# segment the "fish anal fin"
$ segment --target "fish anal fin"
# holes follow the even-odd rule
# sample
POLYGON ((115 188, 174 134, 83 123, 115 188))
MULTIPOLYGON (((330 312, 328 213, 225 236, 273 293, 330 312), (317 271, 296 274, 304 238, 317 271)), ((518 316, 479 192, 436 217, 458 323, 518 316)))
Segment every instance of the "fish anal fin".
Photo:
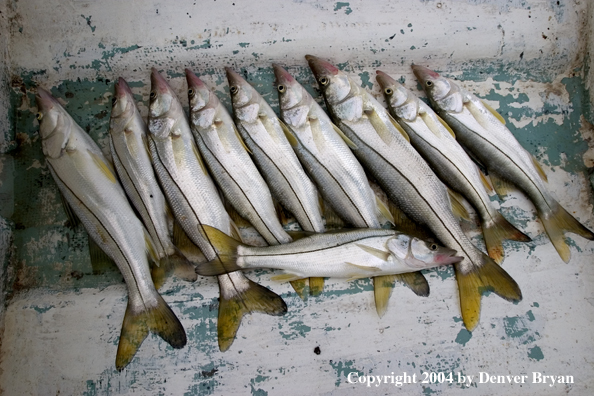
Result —
POLYGON ((147 253, 147 255, 151 261, 157 265, 159 265, 160 260, 158 256, 157 249, 150 235, 147 230, 143 227, 145 244, 145 250, 147 253))
POLYGON ((102 274, 108 272, 114 272, 119 271, 115 263, 99 246, 89 235, 88 240, 90 259, 94 275, 102 274))
POLYGON ((479 174, 479 176, 483 185, 488 192, 492 192, 494 191, 493 187, 490 182, 485 175, 481 170, 478 170, 479 174))
POLYGON ((450 198, 452 210, 455 215, 461 218, 466 220, 470 220, 470 216, 463 202, 464 200, 461 195, 448 188, 448 194, 450 198))
POLYGON ((429 285, 426 279, 423 274, 419 271, 413 272, 399 274, 395 275, 395 279, 403 283, 409 288, 418 296, 425 297, 429 296, 430 290, 429 285))
POLYGON ((531 157, 533 164, 542 180, 546 182, 548 182, 548 179, 544 171, 539 163, 535 157, 531 155, 531 157))
POLYGON ((385 275, 373 277, 374 293, 375 304, 377 313, 380 318, 384 316, 388 306, 389 299, 392 293, 396 276, 397 275, 385 275))
POLYGON ((512 184, 506 180, 502 179, 500 176, 492 172, 490 172, 489 176, 495 190, 499 197, 504 197, 514 190, 514 188, 512 184))
POLYGON ((299 280, 304 278, 291 273, 283 273, 281 274, 272 276, 270 279, 274 281, 283 282, 290 282, 299 280))
POLYGON ((67 216, 68 222, 67 226, 72 228, 76 228, 80 223, 80 220, 62 193, 59 193, 60 199, 64 210, 67 216))
POLYGON ((89 150, 87 151, 101 172, 113 183, 117 183, 117 179, 111 166, 103 157, 89 150))
POLYGON ((239 229, 233 220, 231 218, 230 223, 231 237, 237 240, 238 241, 242 242, 242 239, 241 234, 239 229))
POLYGON ((390 258, 390 253, 361 244, 355 244, 355 245, 368 253, 373 255, 378 258, 384 261, 388 261, 389 256, 390 258))
MULTIPOLYGON (((245 314, 255 312, 265 313, 269 315, 278 316, 284 315, 287 311, 287 306, 280 296, 268 289, 244 277, 239 278, 235 275, 231 274, 226 276, 234 276, 233 284, 241 283, 242 292, 237 292, 237 289, 232 289, 236 292, 229 295, 223 291, 223 287, 220 287, 221 291, 221 296, 219 305, 218 322, 217 326, 219 349, 223 352, 229 349, 234 340, 242 319, 245 314)), ((219 283, 221 286, 221 281, 219 278, 219 283)))
POLYGON ((340 128, 333 123, 332 122, 332 126, 334 130, 345 142, 349 148, 354 149, 352 150, 358 149, 358 146, 348 138, 340 128))
POLYGON ((299 297, 303 300, 305 300, 306 296, 304 292, 305 287, 307 286, 307 282, 308 278, 303 278, 305 279, 300 279, 289 281, 291 285, 299 297))
POLYGON ((128 304, 122 326, 116 358, 116 368, 120 371, 129 364, 140 346, 150 331, 158 335, 162 338, 174 348, 178 349, 184 347, 187 341, 185 330, 179 320, 166 303, 161 296, 157 295, 157 306, 150 308, 140 313, 134 313, 128 304))
POLYGON ((486 101, 482 100, 481 101, 482 103, 487 110, 494 116, 504 125, 506 124, 506 122, 502 115, 500 114, 487 103, 486 101))

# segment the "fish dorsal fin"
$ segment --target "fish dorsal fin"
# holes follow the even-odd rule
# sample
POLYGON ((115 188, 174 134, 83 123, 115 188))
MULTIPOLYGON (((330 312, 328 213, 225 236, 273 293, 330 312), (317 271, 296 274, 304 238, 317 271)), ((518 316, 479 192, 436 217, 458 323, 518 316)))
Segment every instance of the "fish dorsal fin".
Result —
POLYGON ((374 293, 375 304, 377 313, 380 318, 383 317, 387 309, 389 299, 392 293, 396 277, 396 275, 385 275, 373 277, 374 293))
POLYGON ((540 165, 535 157, 531 155, 531 158, 534 165, 539 175, 543 181, 548 182, 548 179, 544 171, 540 165))
POLYGON ((147 230, 143 227, 145 244, 145 250, 149 259, 153 261, 154 264, 159 265, 159 260, 160 262, 158 255, 157 250, 151 237, 147 230))
POLYGON ((453 138, 456 139, 456 136, 454 132, 451 128, 439 115, 435 114, 435 115, 440 122, 448 131, 453 138))
POLYGON ((395 275, 397 280, 403 283, 413 291, 416 295, 420 296, 425 297, 429 296, 429 285, 427 281, 422 272, 418 271, 416 272, 411 272, 395 275))
POLYGON ((373 127, 375 131, 385 144, 389 146, 391 145, 395 137, 393 133, 389 130, 387 126, 379 116, 374 108, 364 111, 373 127))
POLYGON ((333 123, 331 123, 332 126, 335 132, 344 140, 348 147, 352 149, 356 149, 358 148, 356 144, 349 139, 340 128, 333 123))
POLYGON ((93 270, 93 274, 102 274, 106 272, 118 271, 117 266, 113 260, 105 253, 93 239, 89 235, 88 240, 88 244, 91 264, 93 270))
POLYGON ((423 121, 428 128, 433 134, 439 138, 441 138, 442 135, 439 128, 435 122, 435 120, 431 115, 426 112, 421 112, 420 115, 423 121))
POLYGON ((485 175, 480 169, 477 169, 480 178, 483 185, 488 192, 493 192, 493 187, 490 182, 485 175))
POLYGON ((297 138, 284 122, 282 122, 279 118, 279 122, 282 129, 289 143, 293 148, 297 148, 299 146, 299 142, 297 138))
POLYGON ((200 154, 197 149, 197 148, 193 141, 192 144, 192 149, 195 156, 202 170, 205 175, 208 175, 205 165, 200 154))
POLYGON ((392 124, 409 143, 410 143, 410 138, 408 134, 398 122, 388 113, 387 114, 387 115, 389 119, 392 124))
POLYGON ((72 228, 76 228, 80 223, 80 220, 70 205, 66 200, 62 193, 59 193, 60 199, 64 210, 67 216, 69 222, 68 226, 72 228))
POLYGON ((390 253, 361 244, 355 244, 355 245, 368 253, 373 255, 384 261, 388 261, 389 257, 390 257, 390 253))
POLYGON ((233 129, 236 136, 243 148, 250 154, 252 154, 251 150, 248 148, 234 123, 233 125, 233 129))
POLYGON ((395 224, 395 220, 393 216, 385 202, 382 200, 376 195, 375 197, 378 210, 381 215, 382 216, 386 218, 390 223, 395 224))
POLYGON ((503 197, 507 195, 512 191, 514 190, 514 189, 513 185, 506 180, 505 180, 501 178, 497 175, 493 173, 490 173, 490 178, 493 184, 493 186, 495 190, 500 197, 503 197))
POLYGON ((271 280, 276 281, 282 282, 291 281, 302 279, 302 278, 294 274, 286 273, 282 273, 284 274, 275 275, 270 278, 271 280))
POLYGON ((113 170, 109 163, 107 163, 103 157, 89 150, 87 150, 94 162, 103 174, 113 183, 117 183, 117 180, 113 170))
POLYGON ((463 198, 456 192, 448 188, 448 194, 450 198, 451 203, 451 207, 454 214, 459 217, 466 220, 470 220, 470 216, 466 208, 463 203, 463 198))
POLYGON ((506 122, 504 118, 485 101, 483 100, 481 100, 482 103, 487 110, 494 116, 504 125, 506 124, 506 122))

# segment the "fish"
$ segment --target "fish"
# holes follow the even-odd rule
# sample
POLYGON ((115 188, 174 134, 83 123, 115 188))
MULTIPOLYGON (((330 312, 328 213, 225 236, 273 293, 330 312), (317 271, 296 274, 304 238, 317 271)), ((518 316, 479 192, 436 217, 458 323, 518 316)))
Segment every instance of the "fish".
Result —
POLYGON ((400 274, 453 263, 460 261, 464 258, 456 255, 456 251, 431 242, 427 242, 393 230, 379 229, 357 229, 311 235, 288 244, 265 247, 247 246, 212 227, 204 227, 219 253, 219 259, 200 264, 197 268, 198 274, 208 276, 223 273, 229 268, 240 270, 263 269, 273 269, 284 270, 283 274, 272 277, 272 280, 288 281, 308 277, 327 277, 346 278, 350 280, 382 275, 400 274))
POLYGON ((348 145, 352 143, 332 122, 325 112, 312 97, 287 71, 277 64, 273 64, 279 98, 281 119, 288 128, 284 131, 287 138, 305 169, 320 189, 321 196, 344 221, 356 227, 373 228, 382 228, 378 217, 380 204, 389 217, 389 211, 381 201, 377 200, 368 182, 364 170, 350 150, 348 145))
POLYGON ((60 104, 48 91, 39 87, 36 94, 40 135, 47 166, 69 207, 83 224, 89 236, 117 265, 125 280, 128 292, 128 302, 122 325, 115 363, 116 368, 120 371, 128 365, 150 331, 160 336, 174 348, 182 348, 186 343, 186 333, 179 320, 157 291, 150 276, 148 256, 156 261, 156 250, 149 234, 135 214, 110 164, 92 138, 82 130, 60 104))
MULTIPOLYGON (((274 198, 295 217, 300 226, 304 231, 321 233, 325 231, 318 190, 306 174, 286 137, 284 132, 287 128, 257 91, 238 74, 229 67, 225 68, 229 84, 233 110, 233 115, 240 134, 252 154, 254 161, 269 187, 274 198)), ((310 279, 310 289, 316 296, 323 288, 323 279, 310 279)), ((298 293, 301 288, 299 284, 292 284, 298 293)))
POLYGON ((545 184, 546 176, 536 159, 522 146, 506 126, 504 118, 488 105, 450 79, 441 76, 437 73, 423 66, 413 65, 413 71, 420 82, 436 112, 452 127, 459 141, 471 151, 487 168, 494 185, 501 195, 505 195, 508 181, 516 186, 526 194, 534 205, 545 230, 558 253, 564 262, 569 262, 572 254, 565 240, 564 232, 572 232, 590 240, 594 240, 594 234, 570 214, 552 197, 545 184))
POLYGON ((480 218, 485 243, 489 254, 497 263, 501 263, 504 258, 502 239, 509 239, 528 243, 531 239, 512 225, 495 209, 485 188, 488 183, 475 164, 456 140, 455 135, 449 127, 433 110, 413 93, 388 75, 378 70, 376 78, 387 102, 390 113, 399 123, 407 133, 413 146, 429 164, 441 180, 445 182, 448 186, 466 198, 476 210, 480 218))
POLYGON ((190 119, 191 129, 200 152, 213 177, 221 189, 225 198, 238 213, 242 217, 250 222, 269 245, 275 245, 291 242, 292 238, 283 228, 277 216, 272 196, 269 189, 249 155, 249 150, 241 138, 231 117, 214 92, 207 87, 193 72, 186 68, 186 75, 190 108, 190 119))
MULTIPOLYGON (((213 226, 225 233, 241 238, 224 207, 217 190, 207 171, 203 160, 196 146, 188 120, 177 97, 165 79, 153 67, 151 75, 151 87, 148 124, 149 133, 149 143, 153 165, 175 217, 185 232, 189 240, 201 250, 207 260, 214 260, 218 255, 204 231, 204 225, 213 226)), ((220 351, 226 351, 231 346, 243 316, 251 312, 262 312, 272 315, 283 315, 286 311, 286 305, 280 297, 268 289, 249 280, 240 272, 231 272, 218 277, 221 298, 220 298, 217 330, 220 351)))
POLYGON ((190 281, 196 280, 196 276, 193 266, 179 251, 174 244, 172 239, 173 225, 174 220, 164 195, 160 188, 153 169, 147 139, 148 129, 136 105, 131 91, 125 80, 121 76, 115 86, 115 94, 112 100, 109 135, 109 143, 114 166, 125 191, 139 214, 154 243, 161 268, 171 265, 184 266, 181 270, 185 278, 190 281))
POLYGON ((474 329, 479 322, 481 298, 483 290, 491 290, 508 301, 520 301, 522 297, 519 286, 505 271, 488 256, 473 245, 461 228, 451 209, 451 203, 445 186, 408 141, 408 135, 377 100, 332 64, 309 54, 307 59, 322 92, 331 116, 336 124, 357 147, 353 152, 387 194, 412 220, 427 227, 443 245, 455 250, 464 259, 454 265, 459 290, 462 318, 468 330, 474 329))

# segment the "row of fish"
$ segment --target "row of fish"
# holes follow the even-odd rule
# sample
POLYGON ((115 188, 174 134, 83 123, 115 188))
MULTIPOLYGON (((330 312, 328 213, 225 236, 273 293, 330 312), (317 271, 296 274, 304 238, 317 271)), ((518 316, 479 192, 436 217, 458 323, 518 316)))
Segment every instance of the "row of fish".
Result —
POLYGON ((149 261, 160 267, 174 265, 185 269, 186 279, 195 276, 185 256, 191 259, 200 275, 217 275, 221 294, 218 325, 219 349, 229 349, 244 313, 257 311, 281 316, 288 309, 279 296, 246 278, 241 271, 256 268, 284 269, 275 279, 292 281, 297 291, 304 286, 300 279, 310 277, 310 288, 323 288, 323 277, 374 278, 377 313, 384 314, 394 279, 405 281, 417 294, 428 294, 428 284, 418 270, 454 262, 463 320, 470 331, 478 324, 482 291, 488 288, 509 301, 521 300, 519 285, 498 265, 504 258, 502 239, 530 241, 494 209, 485 188, 491 185, 458 143, 456 138, 482 162, 499 193, 508 180, 524 190, 533 202, 549 236, 565 262, 570 259, 563 229, 594 240, 594 235, 553 200, 540 179, 544 174, 534 159, 519 145, 498 114, 452 81, 418 65, 413 67, 438 115, 410 91, 381 71, 377 76, 389 106, 389 113, 373 96, 330 63, 309 55, 308 61, 324 97, 330 117, 291 75, 275 64, 281 119, 250 84, 228 67, 227 72, 234 113, 232 118, 211 89, 186 69, 190 114, 189 121, 172 89, 156 70, 152 71, 148 126, 142 121, 126 82, 120 77, 113 100, 109 139, 113 164, 124 189, 119 185, 111 163, 50 94, 40 88, 37 96, 42 144, 49 168, 70 207, 84 225, 93 241, 114 260, 126 278, 129 299, 116 359, 116 368, 125 368, 149 331, 155 332, 177 349, 186 343, 184 328, 157 292, 149 274, 149 261), (375 196, 364 167, 402 212, 429 231, 415 235, 380 229, 382 218, 397 224, 389 206, 375 196), (480 216, 489 256, 473 245, 463 232, 456 214, 464 215, 462 194, 472 205, 480 216), (225 205, 254 226, 270 247, 256 247, 245 244, 225 205), (287 233, 277 217, 276 201, 292 214, 307 235, 287 233), (344 223, 359 229, 325 232, 322 205, 327 205, 344 223), (420 235, 434 235, 445 247, 419 239, 420 235), (124 190, 142 219, 140 223, 125 196, 124 190), (199 249, 206 263, 191 257, 199 249))

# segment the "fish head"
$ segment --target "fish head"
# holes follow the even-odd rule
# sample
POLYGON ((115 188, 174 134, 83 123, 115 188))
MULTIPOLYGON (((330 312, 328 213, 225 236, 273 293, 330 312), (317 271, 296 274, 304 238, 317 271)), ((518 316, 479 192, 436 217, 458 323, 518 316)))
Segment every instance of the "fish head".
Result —
POLYGON ((418 65, 412 65, 413 72, 421 84, 428 97, 436 102, 447 96, 451 89, 450 82, 445 78, 441 76, 437 73, 425 67, 418 65))
POLYGON ((156 68, 152 68, 151 79, 151 87, 149 109, 149 118, 158 118, 163 116, 171 110, 174 100, 175 94, 167 82, 157 70, 156 68))
POLYGON ((42 140, 42 149, 45 156, 55 159, 61 157, 69 141, 71 132, 70 124, 72 119, 66 112, 57 100, 45 89, 38 87, 36 94, 36 102, 38 109, 36 117, 39 123, 39 134, 42 140))
POLYGON ((310 55, 306 55, 306 58, 319 86, 323 93, 325 98, 329 105, 334 105, 340 103, 345 100, 351 91, 351 82, 347 75, 330 63, 314 56, 310 55))
POLYGON ((455 256, 456 251, 452 249, 437 245, 437 244, 419 239, 406 234, 398 234, 387 242, 387 247, 391 254, 395 256, 413 269, 420 269, 455 263, 461 261, 464 257, 455 256))
POLYGON ((419 107, 419 99, 409 90, 397 81, 385 73, 378 70, 377 73, 376 78, 384 94, 384 96, 389 107, 397 118, 406 120, 407 121, 414 121, 418 115, 419 107))
POLYGON ((188 69, 185 69, 188 88, 188 95, 190 111, 190 116, 192 125, 197 125, 202 128, 208 128, 214 121, 216 110, 220 103, 217 97, 206 85, 203 81, 196 76, 193 72, 188 69))
POLYGON ((260 109, 260 101, 263 100, 257 91, 244 79, 230 68, 226 67, 226 72, 235 116, 241 120, 251 122, 255 121, 257 119, 260 109))
POLYGON ((110 132, 117 131, 123 131, 128 121, 134 114, 134 100, 133 95, 128 85, 124 79, 120 77, 115 85, 115 93, 112 99, 112 106, 110 120, 110 132))
POLYGON ((284 121, 288 124, 297 127, 303 125, 306 121, 313 99, 297 81, 283 68, 277 64, 273 64, 273 67, 276 79, 276 85, 279 95, 280 112, 284 121))

